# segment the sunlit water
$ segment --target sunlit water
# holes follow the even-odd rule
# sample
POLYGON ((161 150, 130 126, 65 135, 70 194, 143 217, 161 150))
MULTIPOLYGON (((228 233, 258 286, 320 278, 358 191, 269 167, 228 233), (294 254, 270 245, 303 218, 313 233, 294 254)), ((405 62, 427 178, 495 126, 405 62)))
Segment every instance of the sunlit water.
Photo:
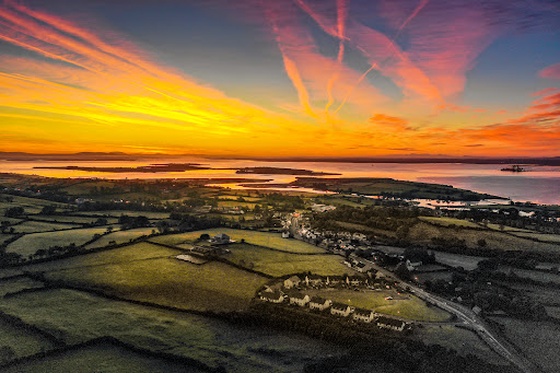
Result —
MULTIPOLYGON (((495 164, 446 164, 440 163, 426 164, 308 162, 266 162, 260 161, 193 158, 173 159, 172 163, 198 163, 208 166, 220 168, 260 167, 277 167, 306 169, 340 174, 344 177, 378 177, 452 185, 456 187, 510 198, 516 201, 528 201, 549 204, 560 204, 560 167, 548 166, 525 166, 529 172, 513 173, 499 171, 505 165, 495 164)), ((149 161, 72 161, 18 162, 0 161, 0 171, 56 177, 94 177, 110 179, 197 178, 229 178, 233 177, 265 180, 271 178, 273 183, 287 183, 295 180, 296 176, 290 175, 264 175, 236 174, 234 170, 196 170, 181 172, 142 173, 138 172, 117 173, 103 172, 90 172, 74 170, 61 170, 33 169, 34 166, 59 166, 130 167, 143 166, 153 163, 166 163, 171 161, 162 159, 149 161)))

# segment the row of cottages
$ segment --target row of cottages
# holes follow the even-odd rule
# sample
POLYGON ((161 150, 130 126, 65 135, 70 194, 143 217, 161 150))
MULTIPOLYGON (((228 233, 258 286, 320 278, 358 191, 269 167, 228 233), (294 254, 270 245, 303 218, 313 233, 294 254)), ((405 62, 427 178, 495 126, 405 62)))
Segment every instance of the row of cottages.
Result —
POLYGON ((314 310, 323 311, 327 309, 332 305, 332 301, 319 297, 312 297, 309 302, 308 305, 311 310, 314 310))
POLYGON ((316 286, 324 284, 328 286, 333 286, 344 283, 349 286, 357 287, 365 284, 369 284, 368 279, 364 279, 355 277, 326 277, 326 279, 321 276, 311 275, 306 275, 303 279, 298 276, 292 276, 284 281, 283 284, 285 289, 291 289, 297 287, 301 285, 310 286, 316 286))
POLYGON ((360 309, 355 309, 353 315, 353 320, 368 323, 370 323, 375 320, 376 316, 375 312, 370 310, 360 309))
POLYGON ((272 303, 281 303, 283 302, 285 298, 283 293, 277 290, 273 290, 275 291, 263 291, 259 294, 259 298, 263 301, 269 302, 272 303))
POLYGON ((402 332, 405 328, 407 324, 407 323, 401 320, 386 317, 382 316, 379 316, 376 323, 378 327, 392 330, 402 332))
POLYGON ((329 312, 333 315, 345 317, 347 317, 356 310, 355 309, 355 308, 345 304, 339 303, 333 303, 329 312))

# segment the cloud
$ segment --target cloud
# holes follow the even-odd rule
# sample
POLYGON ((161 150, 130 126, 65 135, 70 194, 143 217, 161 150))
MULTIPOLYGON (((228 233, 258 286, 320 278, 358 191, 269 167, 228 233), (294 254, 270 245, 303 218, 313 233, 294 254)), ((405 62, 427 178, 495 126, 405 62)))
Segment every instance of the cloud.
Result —
POLYGON ((369 122, 379 126, 384 127, 389 130, 396 131, 405 131, 410 130, 409 123, 406 119, 401 118, 387 115, 383 114, 376 114, 369 118, 369 122))
POLYGON ((560 79, 560 63, 546 67, 539 72, 539 76, 542 78, 551 79, 560 79))

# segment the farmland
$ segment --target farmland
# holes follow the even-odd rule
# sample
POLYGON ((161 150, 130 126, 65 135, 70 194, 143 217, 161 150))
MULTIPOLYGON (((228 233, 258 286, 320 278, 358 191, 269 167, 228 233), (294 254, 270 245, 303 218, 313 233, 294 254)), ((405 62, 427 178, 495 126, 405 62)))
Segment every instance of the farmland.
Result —
POLYGON ((14 325, 10 322, 0 315, 0 352, 0 364, 6 361, 31 355, 36 354, 40 352, 54 347, 52 342, 38 333, 24 329, 19 326, 14 325), (6 354, 5 348, 12 352, 11 354, 6 354))
POLYGON ((349 268, 342 263, 343 259, 339 256, 325 254, 323 255, 300 255, 272 250, 260 246, 245 244, 233 244, 228 246, 231 252, 226 259, 236 264, 276 277, 292 274, 306 272, 311 272, 321 275, 340 275, 349 272, 349 268))
POLYGON ((193 243, 199 239, 200 235, 206 233, 212 236, 222 233, 229 235, 232 239, 239 242, 243 239, 248 243, 255 245, 262 246, 291 253, 311 254, 324 253, 324 250, 315 246, 293 239, 284 239, 277 233, 273 233, 245 230, 221 228, 170 235, 151 238, 151 241, 169 245, 176 245, 186 243, 193 243))
POLYGON ((47 249, 53 246, 67 246, 73 243, 77 246, 84 244, 93 238, 93 235, 98 234, 102 234, 106 231, 107 227, 101 227, 67 230, 59 232, 50 232, 27 234, 7 246, 6 252, 13 252, 21 255, 25 257, 36 253, 40 249, 47 249))
POLYGON ((335 355, 341 353, 341 349, 318 341, 286 334, 271 335, 269 331, 247 326, 235 326, 219 320, 116 301, 73 290, 45 290, 0 300, 0 311, 17 316, 27 323, 56 336, 68 344, 82 343, 92 339, 104 336, 110 336, 132 345, 152 351, 163 351, 182 357, 203 361, 207 364, 214 367, 222 365, 230 372, 266 371, 287 372, 300 371, 303 364, 317 358, 317 351, 335 355), (261 348, 269 348, 275 353, 270 356, 258 353, 261 348))
POLYGON ((448 313, 437 308, 427 306, 423 301, 412 295, 406 294, 399 294, 394 290, 373 291, 373 290, 362 291, 344 290, 339 289, 335 290, 330 289, 328 290, 310 290, 305 292, 311 295, 317 296, 337 302, 360 308, 372 310, 378 313, 399 317, 407 319, 421 321, 440 322, 449 320, 450 316, 448 313), (386 299, 388 297, 393 299, 386 299))
POLYGON ((112 232, 112 233, 105 235, 99 239, 86 246, 86 249, 101 248, 107 246, 111 244, 117 245, 130 242, 135 239, 137 239, 144 235, 148 235, 153 234, 154 228, 150 227, 145 227, 143 228, 137 228, 128 230, 112 232))
POLYGON ((26 221, 19 224, 12 226, 16 229, 14 233, 36 233, 52 231, 65 230, 75 228, 80 226, 73 224, 49 223, 37 221, 26 221))

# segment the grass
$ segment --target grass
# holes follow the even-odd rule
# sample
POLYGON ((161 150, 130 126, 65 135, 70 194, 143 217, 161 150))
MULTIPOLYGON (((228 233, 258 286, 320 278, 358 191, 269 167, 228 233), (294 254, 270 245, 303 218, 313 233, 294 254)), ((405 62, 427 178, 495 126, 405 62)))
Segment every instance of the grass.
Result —
POLYGON ((113 240, 115 244, 120 244, 127 243, 131 241, 144 235, 150 235, 154 229, 153 227, 145 227, 143 228, 139 228, 122 231, 117 231, 104 236, 90 244, 86 246, 86 249, 99 248, 108 246, 113 240))
POLYGON ((120 217, 121 215, 125 215, 134 217, 139 216, 144 216, 150 219, 168 219, 170 214, 163 212, 138 211, 121 210, 113 210, 109 211, 95 211, 79 213, 74 214, 80 216, 95 216, 106 217, 104 216, 113 217, 120 217))
POLYGON ((28 234, 8 245, 6 251, 18 253, 24 257, 33 254, 40 249, 47 249, 53 246, 66 246, 73 243, 79 246, 92 239, 94 234, 101 234, 105 232, 107 228, 106 226, 102 227, 78 229, 56 232, 49 232, 28 234))
POLYGON ((550 234, 531 232, 533 233, 523 232, 512 232, 512 234, 518 237, 536 239, 540 241, 555 243, 559 243, 560 245, 560 235, 554 234, 550 234))
POLYGON ((238 242, 243 239, 248 243, 271 248, 287 252, 294 253, 311 254, 324 253, 324 250, 315 246, 293 239, 283 239, 279 233, 273 233, 245 230, 240 230, 224 228, 216 228, 212 229, 191 232, 171 235, 160 236, 151 239, 151 241, 170 245, 176 245, 184 243, 193 243, 199 238, 202 233, 208 233, 211 237, 220 233, 225 233, 238 242))
POLYGON ((50 223, 35 221, 26 221, 22 223, 15 226, 14 225, 15 233, 34 233, 64 230, 78 227, 77 225, 65 224, 54 223, 50 223))
POLYGON ((259 246, 244 244, 234 244, 228 246, 232 253, 224 257, 232 262, 275 277, 280 277, 285 275, 305 272, 309 271, 315 274, 324 275, 341 275, 352 271, 348 267, 343 264, 343 257, 332 255, 299 255, 271 250, 259 246))
POLYGON ((232 208, 239 207, 246 210, 248 209, 253 210, 256 204, 257 203, 249 202, 241 202, 233 200, 225 200, 222 199, 218 200, 218 205, 219 207, 228 208, 232 208))
MULTIPOLYGON (((90 224, 95 222, 99 217, 75 216, 66 214, 64 215, 40 215, 36 217, 42 220, 46 220, 50 221, 54 223, 58 223, 77 224, 75 225, 84 224, 90 224)), ((114 218, 107 218, 107 224, 114 224, 118 223, 118 219, 114 218)))
POLYGON ((223 263, 212 262, 199 266, 180 261, 174 258, 180 251, 155 246, 145 243, 124 248, 112 250, 71 258, 53 263, 30 265, 26 269, 32 271, 46 271, 46 279, 59 280, 75 286, 100 290, 108 294, 128 299, 147 302, 189 310, 222 312, 243 310, 247 308, 257 289, 268 280, 264 277, 246 272, 223 263))
POLYGON ((396 290, 372 291, 358 291, 335 289, 330 289, 326 290, 319 290, 305 291, 311 295, 316 295, 333 301, 350 305, 355 307, 372 310, 379 313, 417 321, 422 321, 441 322, 449 320, 450 316, 447 312, 435 307, 428 307, 425 302, 414 296, 409 294, 397 294, 396 290), (386 300, 386 296, 391 296, 394 300, 386 300))
POLYGON ((433 217, 423 216, 418 218, 426 222, 446 227, 453 225, 458 227, 475 228, 480 228, 479 224, 465 220, 455 218, 445 217, 433 217))
POLYGON ((505 326, 505 334, 508 340, 518 348, 528 359, 542 367, 543 372, 557 373, 560 365, 560 354, 557 353, 560 351, 560 324, 543 321, 538 321, 519 320, 511 318, 496 318, 493 320, 505 326))
POLYGON ((51 355, 38 360, 33 360, 21 362, 4 370, 5 373, 16 372, 41 373, 46 372, 57 373, 76 372, 83 371, 84 367, 89 367, 97 372, 120 372, 155 373, 204 372, 202 370, 177 362, 146 356, 138 352, 132 351, 122 347, 109 344, 99 344, 65 352, 61 354, 51 355))
MULTIPOLYGON (((10 347, 14 353, 11 360, 28 356, 53 348, 52 342, 35 332, 23 329, 20 327, 13 325, 8 321, 0 317, 0 347, 10 347)), ((4 359, 0 356, 0 363, 4 359)), ((19 372, 28 372, 24 370, 19 370, 19 372)), ((2 371, 5 372, 4 368, 2 371)))
POLYGON ((198 360, 213 366, 223 365, 228 372, 257 372, 261 371, 282 372, 301 371, 304 364, 326 354, 337 355, 339 349, 321 342, 292 335, 271 335, 270 331, 245 325, 237 326, 216 319, 152 308, 109 299, 77 291, 60 289, 24 294, 8 299, 0 300, 0 310, 19 317, 27 323, 58 335, 68 343, 74 344, 103 336, 111 336, 130 344, 153 351, 162 351, 198 360), (272 360, 261 354, 252 352, 262 348, 270 349, 276 355, 272 360))
POLYGON ((18 292, 25 289, 42 288, 44 283, 36 281, 26 277, 17 278, 8 280, 0 281, 0 298, 9 293, 13 293, 18 292))

